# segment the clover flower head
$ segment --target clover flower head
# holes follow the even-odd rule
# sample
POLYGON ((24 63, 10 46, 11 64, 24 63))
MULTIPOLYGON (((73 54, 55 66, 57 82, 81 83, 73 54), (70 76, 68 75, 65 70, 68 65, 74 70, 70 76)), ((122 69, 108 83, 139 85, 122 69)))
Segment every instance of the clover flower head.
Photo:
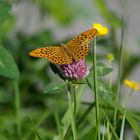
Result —
POLYGON ((140 83, 136 82, 137 81, 133 81, 126 79, 124 80, 124 84, 134 90, 139 90, 140 88, 140 83))
POLYGON ((97 29, 97 36, 102 36, 107 35, 109 31, 108 32, 108 28, 99 23, 94 23, 93 26, 93 28, 97 29))
POLYGON ((75 80, 79 80, 84 78, 88 75, 89 71, 88 67, 85 62, 84 60, 79 60, 81 61, 73 61, 71 64, 63 65, 60 66, 61 73, 62 73, 64 77, 69 78, 75 80))
POLYGON ((112 53, 108 53, 107 56, 108 61, 111 62, 114 60, 114 55, 112 53))

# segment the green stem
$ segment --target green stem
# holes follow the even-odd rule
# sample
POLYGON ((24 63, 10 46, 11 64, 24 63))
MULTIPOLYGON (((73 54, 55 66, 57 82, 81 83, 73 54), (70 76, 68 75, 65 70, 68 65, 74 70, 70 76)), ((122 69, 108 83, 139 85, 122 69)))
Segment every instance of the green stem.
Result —
MULTIPOLYGON (((109 86, 111 90, 112 84, 112 71, 109 75, 109 86)), ((112 62, 110 60, 109 65, 111 68, 112 66, 112 62)))
POLYGON ((132 89, 125 100, 123 107, 124 107, 123 119, 122 122, 120 136, 120 140, 123 140, 124 132, 125 123, 126 111, 127 102, 129 97, 130 97, 134 90, 133 91, 132 89))
POLYGON ((94 85, 95 100, 95 107, 96 115, 96 119, 97 133, 97 139, 100 140, 100 123, 99 108, 99 101, 98 97, 99 99, 98 94, 98 88, 97 73, 97 69, 96 64, 97 66, 96 55, 96 35, 94 39, 93 54, 93 66, 94 70, 93 71, 94 85))
POLYGON ((73 110, 73 105, 70 92, 70 86, 68 81, 68 98, 69 106, 70 120, 72 131, 74 140, 78 140, 77 137, 76 126, 75 121, 74 110, 73 112, 74 108, 73 110))
POLYGON ((77 110, 77 100, 76 89, 76 85, 74 85, 74 116, 76 116, 77 110))
POLYGON ((110 134, 109 125, 108 121, 106 124, 107 132, 107 140, 110 140, 110 135, 109 137, 110 134))
POLYGON ((121 128, 120 136, 120 140, 123 140, 124 130, 125 122, 126 110, 126 108, 124 111, 122 123, 121 128))
POLYGON ((16 119, 17 131, 17 135, 19 140, 21 139, 21 128, 20 115, 20 96, 19 89, 18 80, 15 80, 14 83, 14 90, 15 98, 14 102, 15 100, 15 105, 16 119))
MULTIPOLYGON (((117 86, 117 96, 116 101, 119 102, 120 94, 120 87, 121 81, 122 67, 123 53, 123 48, 124 34, 124 20, 122 16, 122 25, 121 40, 120 48, 119 55, 120 53, 119 58, 119 63, 118 74, 118 78, 117 83, 118 81, 117 86)), ((116 127, 116 123, 117 113, 117 107, 115 108, 114 119, 114 127, 116 127)))

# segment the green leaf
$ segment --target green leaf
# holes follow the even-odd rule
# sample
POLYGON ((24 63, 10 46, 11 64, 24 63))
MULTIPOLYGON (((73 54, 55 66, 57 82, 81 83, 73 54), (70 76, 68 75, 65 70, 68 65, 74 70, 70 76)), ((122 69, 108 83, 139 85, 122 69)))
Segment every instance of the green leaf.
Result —
MULTIPOLYGON (((99 62, 97 64, 97 73, 98 77, 106 76, 107 75, 113 71, 113 69, 108 67, 105 66, 107 65, 103 64, 105 63, 99 62)), ((88 85, 92 90, 94 88, 93 84, 94 86, 93 81, 94 83, 93 74, 93 66, 90 70, 90 72, 87 77, 86 80, 88 85)))
MULTIPOLYGON (((98 77, 106 76, 107 75, 113 71, 113 69, 108 67, 105 66, 107 65, 103 64, 105 63, 99 62, 97 64, 97 73, 98 77)), ((90 70, 90 72, 87 77, 89 78, 87 79, 90 79, 91 81, 91 79, 93 76, 92 77, 93 73, 93 66, 90 70)))
POLYGON ((134 119, 133 114, 132 112, 128 112, 127 110, 126 114, 126 118, 129 123, 133 129, 138 138, 140 139, 140 127, 138 122, 134 119))
POLYGON ((10 54, 4 47, 0 46, 0 75, 11 79, 18 79, 19 77, 19 72, 16 64, 14 60, 10 54))
POLYGON ((97 140, 97 133, 96 128, 91 125, 86 125, 88 126, 85 126, 82 130, 79 135, 79 139, 82 140, 86 140, 84 139, 91 140, 97 140))
POLYGON ((113 99, 113 94, 111 90, 106 84, 99 81, 98 82, 98 88, 99 94, 101 98, 99 98, 106 102, 110 102, 111 99, 113 99))
MULTIPOLYGON (((113 99, 114 96, 111 89, 104 83, 98 80, 98 88, 100 99, 103 101, 108 102, 113 99)), ((90 89, 94 89, 94 78, 93 80, 92 76, 88 76, 86 79, 88 85, 90 89)))
POLYGON ((0 0, 0 22, 4 22, 9 16, 10 14, 9 13, 11 9, 11 5, 9 5, 6 1, 2 0, 0 0))
POLYGON ((60 84, 47 86, 45 90, 44 89, 44 93, 50 94, 55 93, 62 91, 63 91, 66 86, 65 82, 64 84, 60 84))
POLYGON ((97 65, 97 73, 98 77, 101 76, 105 76, 113 71, 113 69, 105 66, 105 64, 101 62, 98 62, 97 65))

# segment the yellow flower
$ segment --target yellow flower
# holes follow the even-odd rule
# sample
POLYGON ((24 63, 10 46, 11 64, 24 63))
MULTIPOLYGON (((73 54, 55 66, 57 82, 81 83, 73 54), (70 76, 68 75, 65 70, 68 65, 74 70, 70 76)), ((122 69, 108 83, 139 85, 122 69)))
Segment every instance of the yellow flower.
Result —
POLYGON ((97 36, 103 36, 108 34, 108 28, 98 23, 94 23, 93 26, 93 28, 97 29, 97 36))
POLYGON ((114 55, 112 53, 108 53, 107 56, 108 61, 110 62, 114 60, 114 55))
POLYGON ((127 80, 129 79, 125 79, 124 82, 124 84, 134 90, 139 90, 140 88, 140 83, 133 81, 127 80))

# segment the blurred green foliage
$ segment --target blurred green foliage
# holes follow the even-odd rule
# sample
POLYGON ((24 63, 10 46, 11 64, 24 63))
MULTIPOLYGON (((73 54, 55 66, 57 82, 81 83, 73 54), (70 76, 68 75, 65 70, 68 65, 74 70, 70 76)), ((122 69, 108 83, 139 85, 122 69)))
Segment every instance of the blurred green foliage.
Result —
POLYGON ((4 22, 9 16, 11 14, 9 14, 11 9, 11 5, 6 2, 2 0, 0 0, 0 22, 4 22))
POLYGON ((44 13, 45 13, 49 15, 50 16, 51 16, 57 21, 64 26, 70 25, 71 23, 79 17, 82 13, 84 17, 84 13, 86 13, 86 10, 85 12, 84 7, 81 7, 82 5, 76 1, 72 0, 68 1, 70 0, 50 0, 52 1, 48 0, 35 0, 35 2, 41 9, 44 15, 44 13))
MULTIPOLYGON (((54 40, 54 36, 51 30, 47 27, 42 31, 37 32, 31 35, 27 35, 21 31, 18 30, 14 31, 16 27, 17 19, 11 12, 11 7, 15 4, 22 2, 20 1, 12 2, 10 3, 4 0, 0 0, 0 62, 0 110, 0 119, 1 123, 0 128, 0 140, 7 140, 9 139, 14 140, 18 140, 16 130, 16 125, 14 103, 14 97, 13 79, 19 79, 19 84, 21 104, 20 117, 21 117, 22 139, 24 140, 37 139, 36 134, 29 119, 29 115, 31 115, 37 129, 42 137, 47 140, 52 140, 54 136, 57 140, 58 134, 55 113, 58 112, 58 118, 64 118, 59 123, 63 125, 63 129, 69 129, 68 127, 69 121, 67 116, 69 115, 66 111, 68 105, 67 100, 67 96, 65 92, 65 84, 63 80, 59 77, 58 73, 53 73, 51 69, 48 61, 43 59, 35 59, 28 56, 28 52, 33 49, 47 45, 61 44, 60 42, 54 40), (61 85, 57 84, 61 82, 61 85), (54 93, 52 94, 46 94, 48 93, 54 93), (48 44, 48 39, 50 43, 48 44)), ((65 28, 72 25, 76 19, 80 16, 86 20, 85 12, 89 10, 79 3, 75 1, 63 0, 36 0, 31 2, 38 6, 43 16, 49 16, 53 18, 65 28)), ((111 52, 115 55, 116 63, 118 63, 119 43, 116 38, 116 32, 121 26, 121 21, 119 16, 115 12, 110 10, 104 0, 97 0, 93 3, 97 5, 97 13, 99 12, 103 20, 107 22, 110 27, 110 34, 107 38, 99 39, 98 42, 99 48, 107 50, 107 52, 111 52)), ((78 124, 78 128, 80 140, 84 140, 85 138, 89 140, 94 137, 95 123, 93 123, 93 115, 87 114, 85 121, 78 124)), ((127 52, 127 50, 124 50, 126 54, 125 61, 123 67, 124 71, 122 79, 126 77, 140 61, 140 56, 136 56, 127 52)), ((135 114, 136 115, 127 114, 128 119, 127 126, 128 130, 131 124, 138 137, 139 133, 137 122, 136 120, 140 120, 139 113, 135 114)), ((90 78, 92 71, 87 78, 89 85, 81 84, 82 89, 78 89, 79 93, 79 105, 81 104, 80 99, 85 90, 90 87, 93 88, 91 84, 94 80, 90 78)), ((111 92, 106 85, 100 85, 101 92, 105 93, 103 97, 103 101, 114 98, 114 95, 110 94, 111 92)), ((105 65, 100 63, 98 68, 98 72, 101 76, 109 74, 112 70, 105 65)), ((77 117, 78 119, 82 116, 84 111, 89 107, 90 103, 86 104, 83 103, 79 109, 79 113, 77 117)), ((99 54, 98 57, 101 60, 105 60, 105 55, 99 54)), ((91 64, 91 53, 87 58, 88 63, 91 64)), ((64 38, 63 42, 68 42, 66 41, 73 37, 64 38)), ((71 139, 70 135, 66 133, 66 137, 68 135, 69 139, 71 139)), ((120 110, 121 112, 121 108, 117 105, 120 110)), ((114 88, 116 86, 114 83, 114 88)), ((118 120, 118 124, 120 123, 118 120)))
POLYGON ((7 2, 6 1, 0 0, 0 32, 1 30, 0 35, 0 40, 1 40, 6 37, 6 36, 9 32, 12 27, 13 29, 14 18, 10 13, 11 9, 11 5, 7 2))
POLYGON ((48 0, 36 0, 36 3, 45 11, 46 11, 57 20, 61 23, 63 23, 63 25, 67 24, 71 24, 69 23, 72 22, 76 14, 74 13, 76 13, 76 9, 77 9, 75 5, 72 3, 70 2, 72 1, 64 0, 50 0, 52 1, 48 0))

